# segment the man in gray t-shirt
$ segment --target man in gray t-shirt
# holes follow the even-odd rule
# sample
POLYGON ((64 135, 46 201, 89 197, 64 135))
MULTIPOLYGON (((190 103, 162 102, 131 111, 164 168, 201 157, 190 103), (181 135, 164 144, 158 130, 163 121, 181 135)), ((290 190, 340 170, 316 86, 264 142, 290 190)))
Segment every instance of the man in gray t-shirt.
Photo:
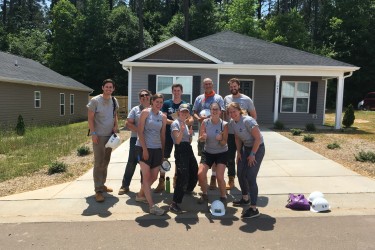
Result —
MULTIPOLYGON (((235 102, 239 104, 244 113, 251 116, 256 120, 257 118, 255 107, 251 98, 239 92, 240 86, 240 82, 237 78, 233 78, 228 81, 228 83, 231 94, 224 97, 224 103, 226 108, 229 103, 235 102)), ((229 190, 234 188, 234 180, 236 175, 235 164, 235 159, 236 149, 235 138, 233 128, 229 125, 228 136, 228 165, 227 163, 229 181, 227 183, 226 189, 229 190)), ((228 115, 226 115, 227 119, 228 123, 230 119, 228 115)))
POLYGON ((95 192, 95 198, 97 202, 103 202, 104 200, 103 192, 112 192, 114 189, 105 186, 107 175, 107 170, 111 155, 112 148, 106 148, 105 146, 112 134, 118 131, 118 122, 117 111, 119 107, 117 100, 112 95, 115 88, 114 82, 110 79, 103 80, 102 86, 103 94, 93 97, 87 105, 88 111, 88 123, 93 144, 94 158, 94 166, 93 173, 95 192))

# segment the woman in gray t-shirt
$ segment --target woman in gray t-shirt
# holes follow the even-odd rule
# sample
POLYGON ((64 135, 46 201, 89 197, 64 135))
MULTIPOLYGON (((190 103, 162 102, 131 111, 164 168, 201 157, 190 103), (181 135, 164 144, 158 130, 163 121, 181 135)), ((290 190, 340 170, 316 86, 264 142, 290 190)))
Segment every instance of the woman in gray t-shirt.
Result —
POLYGON ((226 187, 224 178, 224 174, 227 162, 227 155, 228 147, 227 143, 228 133, 228 126, 226 121, 224 121, 220 118, 221 114, 221 106, 217 103, 212 103, 210 106, 211 117, 204 120, 201 125, 199 140, 206 143, 203 149, 198 171, 198 178, 202 191, 202 196, 197 202, 201 204, 208 201, 207 190, 207 171, 216 163, 216 176, 220 192, 220 199, 222 202, 226 202, 226 187))
POLYGON ((237 155, 237 174, 242 194, 242 199, 233 201, 233 206, 244 206, 250 204, 250 208, 245 211, 242 215, 242 218, 251 218, 259 216, 259 212, 257 208, 258 187, 256 178, 260 168, 261 163, 265 154, 265 149, 263 141, 263 137, 260 132, 259 127, 255 119, 250 116, 246 116, 242 115, 241 108, 238 103, 232 102, 227 106, 227 111, 231 118, 230 125, 233 129, 235 136, 237 155), (250 192, 250 198, 248 197, 250 192))
POLYGON ((163 159, 163 151, 165 143, 165 134, 167 118, 160 110, 163 104, 164 96, 160 94, 156 94, 152 96, 150 108, 145 108, 141 113, 139 121, 138 134, 138 138, 136 144, 136 149, 138 153, 140 167, 142 174, 142 183, 140 192, 136 196, 136 201, 149 203, 151 214, 160 215, 164 214, 164 210, 160 208, 153 202, 151 194, 151 186, 157 178, 159 171, 159 167, 161 166, 163 159))

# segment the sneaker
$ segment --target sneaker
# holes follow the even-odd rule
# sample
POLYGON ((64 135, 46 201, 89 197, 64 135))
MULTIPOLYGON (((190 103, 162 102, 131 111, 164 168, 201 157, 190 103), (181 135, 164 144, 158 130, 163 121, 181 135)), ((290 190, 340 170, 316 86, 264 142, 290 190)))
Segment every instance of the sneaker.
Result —
POLYGON ((250 198, 249 200, 245 200, 242 198, 239 200, 237 200, 233 201, 233 206, 237 207, 242 206, 250 205, 250 198))
POLYGON ((244 214, 242 214, 241 218, 251 218, 258 217, 260 214, 258 210, 259 209, 254 210, 251 208, 250 208, 246 210, 244 214))
POLYGON ((129 188, 130 187, 121 187, 119 190, 118 195, 122 195, 128 193, 130 191, 129 188))
POLYGON ((211 176, 211 179, 209 187, 210 190, 215 190, 217 188, 216 181, 216 176, 211 176))
POLYGON ((160 216, 164 214, 165 212, 166 211, 160 208, 155 204, 151 207, 150 208, 150 213, 156 215, 160 216))
POLYGON ((164 191, 165 189, 165 178, 159 178, 159 182, 157 187, 155 188, 154 193, 160 193, 164 191))
POLYGON ((201 204, 209 202, 208 201, 208 195, 206 194, 202 194, 200 198, 199 198, 197 202, 199 203, 197 204, 201 204))
POLYGON ((103 188, 104 193, 105 192, 113 192, 113 189, 109 187, 105 186, 103 188))
POLYGON ((96 202, 103 202, 105 199, 102 192, 96 192, 95 194, 95 198, 96 202))
POLYGON ((136 194, 135 199, 136 202, 141 202, 147 204, 148 204, 148 202, 146 198, 147 197, 141 197, 137 195, 139 194, 136 194))
POLYGON ((178 203, 173 202, 172 203, 169 207, 169 210, 172 212, 179 214, 183 213, 182 212, 181 208, 176 204, 178 203))

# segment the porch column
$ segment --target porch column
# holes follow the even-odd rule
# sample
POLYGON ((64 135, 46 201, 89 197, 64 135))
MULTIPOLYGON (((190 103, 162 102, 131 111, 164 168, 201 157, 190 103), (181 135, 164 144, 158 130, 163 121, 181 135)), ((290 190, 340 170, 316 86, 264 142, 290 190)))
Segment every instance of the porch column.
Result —
POLYGON ((280 84, 280 75, 276 75, 275 89, 275 93, 273 94, 275 94, 274 101, 275 99, 274 108, 274 115, 273 122, 275 123, 278 119, 279 102, 279 98, 280 84))
POLYGON ((340 129, 341 127, 342 114, 343 104, 344 83, 344 78, 343 76, 339 76, 337 86, 336 106, 335 129, 340 129))
POLYGON ((122 66, 124 67, 122 68, 128 72, 128 108, 127 112, 129 113, 130 109, 131 111, 132 105, 132 90, 131 92, 132 88, 132 67, 126 67, 122 66))

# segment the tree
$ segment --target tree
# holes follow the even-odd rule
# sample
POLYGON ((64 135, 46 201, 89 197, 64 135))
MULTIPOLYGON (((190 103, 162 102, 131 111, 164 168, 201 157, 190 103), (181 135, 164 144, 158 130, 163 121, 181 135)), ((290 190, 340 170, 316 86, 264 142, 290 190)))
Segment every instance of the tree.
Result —
POLYGON ((353 105, 351 103, 346 110, 343 118, 342 124, 347 128, 353 125, 355 118, 353 105))
POLYGON ((256 15, 256 11, 258 6, 256 0, 233 0, 227 7, 227 15, 228 21, 225 28, 241 34, 257 37, 259 36, 257 20, 255 19, 256 15))
POLYGON ((266 40, 287 46, 299 49, 306 50, 310 47, 308 42, 310 41, 308 32, 304 23, 303 18, 299 14, 295 8, 290 12, 270 17, 265 23, 265 27, 262 33, 262 38, 266 40))

